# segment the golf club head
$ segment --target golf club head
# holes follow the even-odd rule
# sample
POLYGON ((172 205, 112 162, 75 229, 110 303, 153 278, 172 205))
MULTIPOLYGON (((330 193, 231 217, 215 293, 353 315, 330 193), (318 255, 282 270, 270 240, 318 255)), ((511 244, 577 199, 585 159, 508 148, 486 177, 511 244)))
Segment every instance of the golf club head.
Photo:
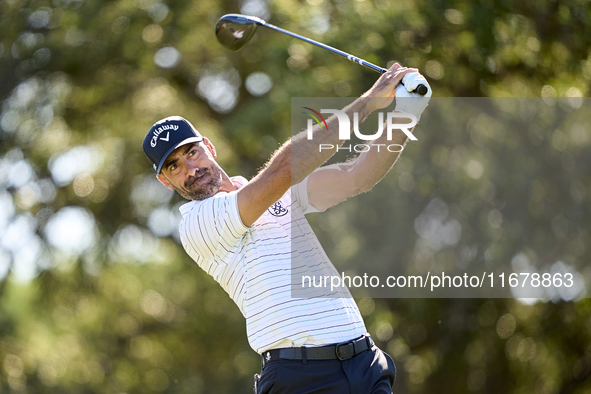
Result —
POLYGON ((256 17, 248 16, 237 14, 228 14, 221 17, 217 22, 215 31, 218 41, 225 47, 233 51, 237 51, 243 48, 252 38, 257 28, 258 24, 261 24, 262 20, 256 17))

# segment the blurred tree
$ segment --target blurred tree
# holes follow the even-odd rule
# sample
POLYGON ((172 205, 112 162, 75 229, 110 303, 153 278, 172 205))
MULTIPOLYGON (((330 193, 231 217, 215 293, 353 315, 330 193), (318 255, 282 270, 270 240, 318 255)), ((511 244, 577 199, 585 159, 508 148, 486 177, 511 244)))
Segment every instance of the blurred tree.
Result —
MULTIPOLYGON (((146 131, 156 120, 174 113, 188 118, 217 145, 222 166, 231 174, 252 175, 289 135, 290 97, 359 96, 378 76, 330 53, 262 29, 244 51, 229 54, 214 38, 214 24, 221 15, 231 12, 251 13, 384 66, 396 61, 423 70, 438 97, 583 97, 589 94, 591 25, 589 1, 394 2, 383 0, 176 1, 0 0, 0 388, 0 392, 143 393, 249 393, 260 361, 247 344, 243 318, 223 290, 185 255, 178 241, 179 199, 158 184, 140 146, 146 131)), ((589 189, 588 160, 589 130, 585 127, 542 134, 534 126, 522 135, 499 134, 493 127, 473 130, 463 145, 454 144, 465 130, 446 136, 423 129, 424 140, 408 149, 382 186, 390 191, 401 222, 390 229, 406 241, 392 246, 401 260, 413 261, 419 236, 407 229, 433 196, 445 199, 464 233, 461 246, 427 256, 440 264, 470 254, 469 244, 489 245, 496 259, 512 258, 517 245, 532 245, 524 254, 546 250, 587 262, 589 189), (498 219, 497 210, 507 221, 503 243, 489 224, 498 219), (509 196, 527 202, 528 212, 498 205, 509 196), (548 162, 540 166, 530 154, 541 150, 548 162), (506 173, 523 169, 524 176, 507 177, 506 173), (482 172, 479 182, 470 177, 470 171, 482 172), (498 159, 501 148, 513 153, 498 159)), ((397 360, 399 392, 580 393, 591 391, 590 300, 525 303, 508 299, 362 299, 358 301, 371 335, 397 360)), ((362 231, 361 203, 351 199, 343 209, 350 214, 340 231, 362 231)), ((336 239, 318 228, 329 256, 340 256, 336 239)), ((337 266, 359 257, 351 254, 334 259, 337 266)), ((366 259, 384 259, 381 247, 366 259)))

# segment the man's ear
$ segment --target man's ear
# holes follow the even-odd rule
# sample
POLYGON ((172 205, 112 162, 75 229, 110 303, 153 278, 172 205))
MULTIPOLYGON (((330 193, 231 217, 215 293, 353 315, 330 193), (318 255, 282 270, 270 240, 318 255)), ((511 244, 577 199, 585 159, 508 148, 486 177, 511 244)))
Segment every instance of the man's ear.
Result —
POLYGON ((171 190, 174 191, 174 187, 172 185, 166 178, 162 173, 160 173, 156 175, 157 179, 166 187, 171 190))
POLYGON ((209 139, 205 137, 203 137, 203 142, 205 146, 206 146, 213 156, 215 159, 217 156, 216 149, 209 139))

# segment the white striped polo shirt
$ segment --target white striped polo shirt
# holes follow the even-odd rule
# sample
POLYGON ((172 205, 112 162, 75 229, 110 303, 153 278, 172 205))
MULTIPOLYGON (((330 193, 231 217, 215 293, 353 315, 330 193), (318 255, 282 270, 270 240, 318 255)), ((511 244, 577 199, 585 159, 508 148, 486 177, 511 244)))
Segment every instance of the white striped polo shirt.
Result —
MULTIPOLYGON (((248 340, 252 348, 259 353, 273 348, 297 346, 318 346, 346 341, 360 336, 367 332, 357 306, 346 289, 319 297, 317 291, 309 297, 292 297, 292 291, 292 275, 292 268, 295 275, 339 275, 325 253, 304 216, 305 213, 318 212, 308 201, 307 180, 291 188, 249 228, 241 222, 237 204, 237 192, 221 192, 206 200, 190 202, 180 207, 182 217, 180 228, 181 241, 187 253, 196 261, 198 265, 216 280, 235 302, 246 319, 248 340)), ((232 182, 239 188, 248 182, 244 177, 232 177, 232 182)))

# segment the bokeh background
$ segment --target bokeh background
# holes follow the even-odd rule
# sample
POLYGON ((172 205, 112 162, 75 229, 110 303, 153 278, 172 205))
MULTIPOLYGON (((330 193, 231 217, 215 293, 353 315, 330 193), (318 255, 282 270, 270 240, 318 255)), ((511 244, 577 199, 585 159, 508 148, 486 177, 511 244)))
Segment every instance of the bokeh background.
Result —
MULTIPOLYGON (((177 238, 180 198, 158 184, 140 146, 147 129, 158 119, 173 114, 187 117, 218 146, 219 161, 229 174, 254 175, 280 143, 290 136, 290 97, 360 95, 378 75, 330 53, 261 28, 247 48, 231 54, 214 39, 215 21, 226 12, 254 14, 282 27, 312 37, 385 67, 394 61, 423 70, 438 97, 540 97, 550 102, 561 97, 588 97, 591 77, 591 5, 585 0, 521 1, 500 0, 420 2, 327 0, 163 1, 0 0, 0 393, 250 393, 253 374, 259 370, 259 359, 247 343, 243 317, 221 288, 185 255, 177 238)), ((583 393, 591 391, 591 304, 589 300, 439 299, 362 299, 357 301, 376 342, 393 356, 398 366, 397 393, 583 393)), ((535 262, 538 251, 503 242, 502 212, 489 179, 502 179, 502 173, 520 154, 503 157, 503 163, 478 159, 478 152, 487 142, 512 145, 515 141, 492 127, 469 137, 457 151, 442 135, 416 143, 385 181, 392 195, 412 201, 432 201, 442 183, 437 175, 463 171, 467 176, 444 176, 445 185, 469 197, 451 202, 461 208, 487 206, 473 215, 453 217, 471 237, 494 248, 469 250, 475 260, 519 255, 535 262)), ((573 132, 553 130, 528 134, 529 149, 546 149, 553 171, 541 171, 515 189, 535 220, 525 221, 519 231, 562 251, 552 258, 567 263, 588 261, 590 182, 582 152, 591 142, 589 126, 573 132), (560 182, 569 172, 569 183, 560 182)), ((462 248, 425 251, 429 258, 462 259, 462 248)), ((338 266, 339 249, 325 236, 327 252, 338 266)), ((413 256, 414 244, 396 244, 404 256, 413 256)), ((356 212, 356 200, 350 200, 346 210, 356 212)), ((407 227, 409 236, 420 237, 415 228, 407 227)), ((357 223, 351 218, 345 221, 353 229, 357 223)))

